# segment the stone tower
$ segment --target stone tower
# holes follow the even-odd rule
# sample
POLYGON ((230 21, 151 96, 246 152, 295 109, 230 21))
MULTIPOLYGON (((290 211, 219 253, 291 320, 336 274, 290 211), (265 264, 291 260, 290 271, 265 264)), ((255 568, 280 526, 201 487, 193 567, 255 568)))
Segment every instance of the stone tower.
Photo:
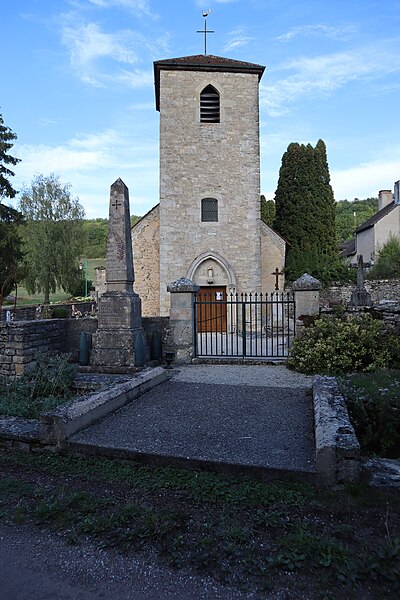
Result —
POLYGON ((263 287, 262 260, 263 231, 260 218, 259 90, 259 82, 264 71, 264 66, 210 55, 198 55, 174 59, 161 60, 154 63, 156 98, 156 106, 160 113, 160 251, 160 315, 167 315, 169 311, 169 296, 166 285, 186 275, 201 287, 213 287, 228 291, 261 292, 263 287))

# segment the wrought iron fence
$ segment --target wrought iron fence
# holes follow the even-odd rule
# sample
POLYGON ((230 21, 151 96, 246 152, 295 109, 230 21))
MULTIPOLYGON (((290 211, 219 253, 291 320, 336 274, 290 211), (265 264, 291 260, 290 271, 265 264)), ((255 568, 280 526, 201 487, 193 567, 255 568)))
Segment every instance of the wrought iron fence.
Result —
POLYGON ((194 295, 193 311, 195 356, 202 357, 285 358, 295 333, 295 307, 294 296, 290 293, 274 292, 270 295, 259 293, 226 294, 212 289, 201 291, 194 295))

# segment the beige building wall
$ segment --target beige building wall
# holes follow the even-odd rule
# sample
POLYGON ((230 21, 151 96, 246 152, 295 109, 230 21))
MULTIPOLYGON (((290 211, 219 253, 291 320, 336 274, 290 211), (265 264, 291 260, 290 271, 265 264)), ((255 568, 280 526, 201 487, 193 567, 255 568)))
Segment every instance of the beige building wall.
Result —
POLYGON ((169 295, 166 288, 169 283, 189 273, 195 259, 209 252, 222 259, 222 264, 228 265, 235 276, 237 291, 261 292, 261 252, 259 220, 260 214, 259 109, 259 78, 257 74, 171 70, 160 70, 160 314, 167 315, 169 310, 169 295), (221 123, 200 123, 200 93, 210 83, 220 92, 221 123), (201 198, 210 197, 218 199, 218 222, 201 222, 201 198))
MULTIPOLYGON (((260 223, 261 254, 262 274, 262 292, 270 294, 275 291, 276 276, 272 274, 277 267, 282 274, 285 264, 285 243, 284 239, 262 221, 260 223)), ((279 278, 279 290, 283 292, 285 280, 283 274, 279 278)))
POLYGON ((135 275, 134 290, 140 297, 142 301, 142 316, 159 316, 160 311, 160 216, 159 205, 157 205, 133 226, 132 231, 133 256, 135 275))
POLYGON ((375 245, 375 229, 373 226, 356 234, 356 253, 351 260, 351 264, 357 265, 358 258, 359 254, 363 256, 363 262, 365 263, 370 262, 373 257, 375 245))
POLYGON ((376 223, 375 228, 375 246, 374 250, 375 254, 375 259, 377 253, 382 246, 388 241, 389 237, 394 236, 400 236, 400 205, 394 208, 389 214, 385 216, 376 223))

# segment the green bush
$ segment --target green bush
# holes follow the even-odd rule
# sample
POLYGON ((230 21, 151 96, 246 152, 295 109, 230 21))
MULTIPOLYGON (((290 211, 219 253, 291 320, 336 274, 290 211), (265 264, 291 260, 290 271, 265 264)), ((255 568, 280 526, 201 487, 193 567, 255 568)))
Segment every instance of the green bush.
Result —
POLYGON ((20 378, 13 381, 5 377, 0 377, 0 415, 9 416, 17 416, 30 419, 38 418, 41 412, 49 410, 71 398, 73 394, 73 385, 76 367, 68 362, 69 355, 53 355, 41 353, 36 356, 36 366, 20 378))
POLYGON ((330 375, 360 371, 371 372, 382 369, 399 366, 400 360, 400 338, 392 331, 388 329, 382 321, 375 320, 370 315, 338 319, 326 317, 316 320, 313 325, 305 329, 303 336, 293 342, 287 363, 288 368, 308 374, 316 373, 330 375))
POLYGON ((374 454, 387 458, 400 458, 400 371, 395 372, 383 372, 375 374, 362 374, 340 379, 339 384, 342 392, 346 399, 349 414, 363 453, 369 455, 374 454))
POLYGON ((400 277, 400 237, 391 235, 388 240, 379 251, 377 260, 375 264, 368 274, 368 279, 388 279, 400 277))
MULTIPOLYGON (((67 291, 74 297, 85 297, 86 287, 85 279, 84 278, 79 280, 78 281, 75 285, 69 287, 67 291)), ((90 290, 93 285, 93 284, 92 280, 88 280, 87 283, 87 293, 89 297, 90 290)))
POLYGON ((67 318, 68 314, 68 312, 66 308, 64 307, 54 307, 52 310, 53 314, 53 318, 67 318))

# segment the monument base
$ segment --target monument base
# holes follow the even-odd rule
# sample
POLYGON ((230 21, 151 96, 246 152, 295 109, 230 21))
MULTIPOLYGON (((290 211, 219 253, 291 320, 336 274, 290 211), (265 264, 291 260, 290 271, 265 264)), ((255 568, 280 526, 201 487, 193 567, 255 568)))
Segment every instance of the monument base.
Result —
POLYGON ((135 346, 137 335, 140 334, 144 340, 141 317, 141 301, 138 295, 132 292, 116 291, 104 293, 99 302, 99 328, 92 338, 92 349, 90 355, 90 365, 98 367, 105 367, 122 368, 135 366, 135 346))
POLYGON ((142 327, 130 330, 122 329, 103 329, 99 330, 93 335, 92 350, 90 354, 90 365, 98 367, 135 367, 135 348, 136 338, 138 334, 145 336, 142 327))

